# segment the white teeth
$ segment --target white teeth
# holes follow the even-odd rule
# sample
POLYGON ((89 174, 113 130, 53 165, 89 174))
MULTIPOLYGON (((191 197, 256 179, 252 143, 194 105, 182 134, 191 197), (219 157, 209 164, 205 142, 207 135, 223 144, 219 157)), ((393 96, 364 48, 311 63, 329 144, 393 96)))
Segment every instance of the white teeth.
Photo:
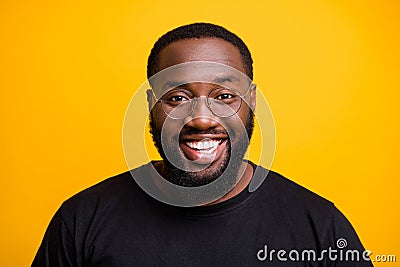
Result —
POLYGON ((216 149, 221 142, 221 140, 211 140, 207 141, 194 141, 186 142, 186 143, 190 148, 200 150, 208 150, 212 149, 212 150, 216 149))
POLYGON ((203 149, 205 147, 205 143, 201 142, 199 142, 198 145, 198 149, 203 149))

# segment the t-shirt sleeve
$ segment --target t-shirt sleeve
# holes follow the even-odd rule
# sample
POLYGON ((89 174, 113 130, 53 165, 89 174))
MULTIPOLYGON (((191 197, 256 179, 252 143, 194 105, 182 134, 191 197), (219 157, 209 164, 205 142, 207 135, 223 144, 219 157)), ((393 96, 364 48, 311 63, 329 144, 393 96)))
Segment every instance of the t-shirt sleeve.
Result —
POLYGON ((365 250, 356 232, 349 221, 347 219, 335 206, 333 212, 325 244, 327 244, 325 255, 326 266, 342 267, 347 266, 368 267, 373 266, 368 256, 369 256, 368 251, 365 250))
POLYGON ((70 232, 66 226, 64 221, 62 215, 61 209, 59 209, 54 216, 51 221, 47 229, 41 244, 31 266, 34 267, 57 267, 74 266, 78 266, 76 261, 75 248, 73 238, 70 232))

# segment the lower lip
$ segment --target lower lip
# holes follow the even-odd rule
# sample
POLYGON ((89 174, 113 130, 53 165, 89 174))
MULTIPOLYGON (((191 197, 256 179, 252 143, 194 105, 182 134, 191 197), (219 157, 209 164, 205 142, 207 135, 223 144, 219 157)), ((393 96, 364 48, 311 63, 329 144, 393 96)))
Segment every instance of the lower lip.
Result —
POLYGON ((225 150, 226 146, 227 140, 222 140, 220 144, 218 146, 212 153, 202 152, 202 151, 190 148, 185 142, 180 142, 180 148, 184 155, 187 159, 192 161, 196 161, 195 163, 204 165, 209 164, 210 164, 216 161, 220 158, 223 151, 225 150))

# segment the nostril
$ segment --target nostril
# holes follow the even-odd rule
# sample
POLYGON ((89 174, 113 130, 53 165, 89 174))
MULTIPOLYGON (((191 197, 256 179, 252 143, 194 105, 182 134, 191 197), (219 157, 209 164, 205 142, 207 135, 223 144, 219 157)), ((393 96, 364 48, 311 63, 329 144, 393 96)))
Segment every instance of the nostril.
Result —
POLYGON ((218 121, 213 118, 214 117, 208 116, 191 116, 187 118, 187 121, 185 121, 186 126, 192 128, 204 131, 209 129, 214 128, 219 125, 218 121))

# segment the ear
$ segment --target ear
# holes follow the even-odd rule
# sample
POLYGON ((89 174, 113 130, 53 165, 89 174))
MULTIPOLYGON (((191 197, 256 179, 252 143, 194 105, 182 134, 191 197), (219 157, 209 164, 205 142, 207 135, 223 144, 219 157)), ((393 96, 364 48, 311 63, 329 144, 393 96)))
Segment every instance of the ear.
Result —
POLYGON ((251 85, 249 90, 251 91, 249 92, 250 98, 250 107, 253 112, 254 112, 256 105, 256 88, 257 88, 256 84, 253 84, 251 85))
POLYGON ((147 97, 148 107, 149 112, 151 112, 153 105, 154 105, 153 100, 154 96, 153 98, 153 93, 151 89, 147 89, 146 92, 147 97))

